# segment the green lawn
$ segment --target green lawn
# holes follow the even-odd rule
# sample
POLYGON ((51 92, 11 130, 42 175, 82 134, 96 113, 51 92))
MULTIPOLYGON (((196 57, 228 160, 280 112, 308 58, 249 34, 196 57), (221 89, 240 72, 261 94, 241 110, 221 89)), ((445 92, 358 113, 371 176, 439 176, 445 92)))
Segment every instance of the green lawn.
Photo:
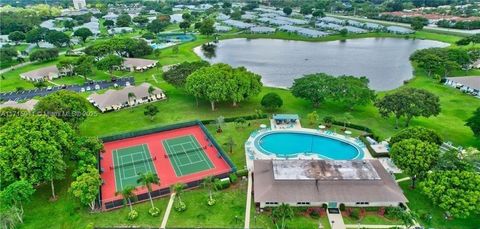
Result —
POLYGON ((441 209, 434 204, 423 194, 421 192, 419 188, 413 190, 409 187, 410 185, 410 181, 404 181, 399 183, 409 201, 408 207, 420 215, 427 213, 430 213, 432 216, 432 220, 430 224, 426 224, 426 223, 423 219, 419 219, 422 224, 428 226, 432 228, 452 229, 469 228, 477 228, 480 224, 480 215, 475 215, 465 219, 461 219, 445 220, 443 216, 445 211, 441 209))
POLYGON ((159 217, 153 217, 148 214, 148 209, 151 207, 150 202, 146 202, 134 205, 134 209, 139 212, 139 218, 133 222, 127 221, 128 208, 126 207, 118 210, 114 210, 102 213, 91 213, 83 206, 67 191, 71 180, 67 179, 56 183, 56 191, 59 199, 52 203, 49 199, 51 195, 50 185, 43 185, 39 187, 33 197, 31 202, 25 205, 25 223, 20 226, 20 228, 29 228, 33 229, 40 228, 85 228, 88 224, 92 223, 96 226, 119 226, 121 225, 130 226, 134 225, 139 226, 155 226, 159 227, 168 202, 168 197, 161 198, 154 200, 154 205, 162 211, 159 217))
POLYGON ((216 204, 212 206, 207 206, 208 194, 208 190, 202 188, 185 192, 182 196, 182 200, 186 203, 187 207, 186 211, 182 212, 178 212, 172 209, 167 226, 176 227, 202 228, 211 227, 240 228, 243 227, 244 222, 247 182, 239 179, 237 184, 225 190, 214 193, 214 199, 216 200, 216 204))
MULTIPOLYGON (((330 225, 327 216, 324 216, 316 219, 309 216, 305 216, 301 209, 297 208, 293 208, 294 212, 294 218, 286 222, 287 228, 300 228, 304 229, 311 228, 318 228, 320 222, 325 229, 330 229, 330 225)), ((257 213, 254 204, 252 203, 251 215, 250 228, 259 228, 272 229, 276 228, 271 218, 271 210, 266 210, 261 213, 257 213)))
POLYGON ((354 219, 350 217, 343 217, 344 223, 347 224, 358 225, 356 224, 375 225, 402 225, 402 222, 398 220, 388 219, 384 217, 382 217, 376 214, 376 212, 367 212, 366 216, 359 220, 354 219))

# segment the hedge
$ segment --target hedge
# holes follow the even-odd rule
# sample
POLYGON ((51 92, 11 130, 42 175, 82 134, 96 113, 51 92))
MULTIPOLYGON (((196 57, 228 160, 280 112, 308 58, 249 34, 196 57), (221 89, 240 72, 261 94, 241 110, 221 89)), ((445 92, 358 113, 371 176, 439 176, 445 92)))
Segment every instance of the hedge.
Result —
POLYGON ((237 176, 241 177, 249 175, 248 174, 248 170, 246 169, 240 169, 242 170, 238 170, 236 174, 237 174, 237 176))
MULTIPOLYGON (((224 122, 234 122, 238 120, 238 119, 251 120, 264 119, 268 117, 268 115, 266 114, 262 114, 260 115, 254 115, 240 116, 224 118, 224 122)), ((201 122, 205 125, 211 124, 215 124, 216 122, 216 120, 208 119, 210 120, 202 120, 201 122)))
POLYGON ((231 182, 231 183, 235 183, 238 179, 237 175, 235 173, 231 173, 229 176, 229 178, 231 182))
POLYGON ((222 190, 228 188, 230 185, 231 184, 230 179, 226 179, 222 181, 223 180, 217 179, 214 182, 214 183, 216 190, 222 190))

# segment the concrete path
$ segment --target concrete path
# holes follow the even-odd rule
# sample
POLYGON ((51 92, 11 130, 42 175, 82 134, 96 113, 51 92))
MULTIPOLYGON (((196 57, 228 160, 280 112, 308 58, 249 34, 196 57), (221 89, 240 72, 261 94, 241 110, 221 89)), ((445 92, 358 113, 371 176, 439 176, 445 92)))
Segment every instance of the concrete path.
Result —
POLYGON ((170 213, 175 199, 175 193, 172 193, 166 209, 165 212, 160 228, 163 229, 165 229, 167 224, 170 213))
POLYGON ((383 229, 388 229, 393 227, 398 228, 405 228, 405 226, 401 225, 375 225, 357 224, 349 224, 344 226, 347 228, 359 228, 383 229))
POLYGON ((404 181, 410 180, 410 177, 405 177, 403 178, 397 179, 396 182, 398 183, 404 181))
POLYGON ((3 69, 0 70, 0 74, 2 74, 9 71, 16 69, 20 67, 22 67, 30 64, 34 62, 28 61, 26 62, 24 62, 10 67, 3 69))
POLYGON ((327 215, 329 220, 329 223, 332 229, 345 229, 346 227, 344 223, 343 218, 341 214, 341 213, 336 214, 332 214, 327 211, 327 215))
POLYGON ((56 86, 60 86, 60 84, 58 84, 50 80, 46 81, 56 86))
POLYGON ((250 228, 250 218, 251 206, 252 188, 252 173, 250 170, 248 173, 248 180, 247 193, 246 208, 245 213, 244 228, 246 229, 250 228))

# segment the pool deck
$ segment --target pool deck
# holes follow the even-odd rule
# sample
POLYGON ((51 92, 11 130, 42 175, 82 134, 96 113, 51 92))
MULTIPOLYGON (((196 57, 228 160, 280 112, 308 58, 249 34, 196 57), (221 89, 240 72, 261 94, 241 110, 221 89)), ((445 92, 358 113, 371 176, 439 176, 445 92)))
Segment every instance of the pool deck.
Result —
MULTIPOLYGON (((292 125, 280 128, 277 124, 274 129, 269 127, 262 129, 260 129, 252 133, 248 139, 245 144, 245 153, 246 157, 247 167, 249 171, 253 171, 253 160, 286 159, 273 155, 269 155, 261 152, 255 145, 255 139, 260 135, 270 132, 286 132, 297 131, 309 133, 317 135, 327 136, 336 139, 342 140, 352 144, 359 147, 363 152, 364 156, 362 159, 373 159, 368 150, 359 139, 344 135, 335 133, 335 132, 327 130, 319 130, 315 129, 303 128, 299 124, 295 125, 292 125)), ((297 157, 287 158, 291 160, 294 159, 324 159, 317 155, 313 155, 299 154, 297 157)))

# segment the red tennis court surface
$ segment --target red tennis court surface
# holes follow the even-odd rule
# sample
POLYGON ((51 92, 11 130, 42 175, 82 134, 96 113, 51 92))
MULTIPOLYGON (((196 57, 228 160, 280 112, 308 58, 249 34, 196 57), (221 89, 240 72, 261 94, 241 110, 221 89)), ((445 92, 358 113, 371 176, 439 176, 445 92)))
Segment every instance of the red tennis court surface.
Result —
MULTIPOLYGON (((233 171, 233 166, 226 155, 220 150, 210 135, 205 132, 206 128, 199 122, 196 122, 192 125, 139 136, 110 141, 104 143, 104 152, 101 153, 100 166, 102 171, 101 176, 103 182, 101 189, 102 208, 107 209, 118 207, 119 200, 122 199, 121 195, 114 195, 118 189, 118 179, 114 176, 118 176, 118 170, 115 174, 116 169, 111 168, 118 165, 118 158, 114 160, 114 154, 121 150, 143 145, 146 152, 151 154, 151 156, 155 171, 160 179, 160 186, 156 185, 152 186, 153 192, 160 193, 161 190, 165 191, 172 185, 176 183, 188 183, 201 180, 207 176, 218 176, 227 174, 233 171), (176 172, 169 157, 166 157, 168 149, 164 148, 169 146, 164 144, 164 140, 178 139, 186 136, 195 140, 203 147, 203 151, 206 156, 203 160, 210 160, 213 166, 204 168, 204 170, 183 175, 178 175, 178 170, 176 172)), ((147 189, 138 185, 135 192, 138 196, 146 193, 147 189)))

